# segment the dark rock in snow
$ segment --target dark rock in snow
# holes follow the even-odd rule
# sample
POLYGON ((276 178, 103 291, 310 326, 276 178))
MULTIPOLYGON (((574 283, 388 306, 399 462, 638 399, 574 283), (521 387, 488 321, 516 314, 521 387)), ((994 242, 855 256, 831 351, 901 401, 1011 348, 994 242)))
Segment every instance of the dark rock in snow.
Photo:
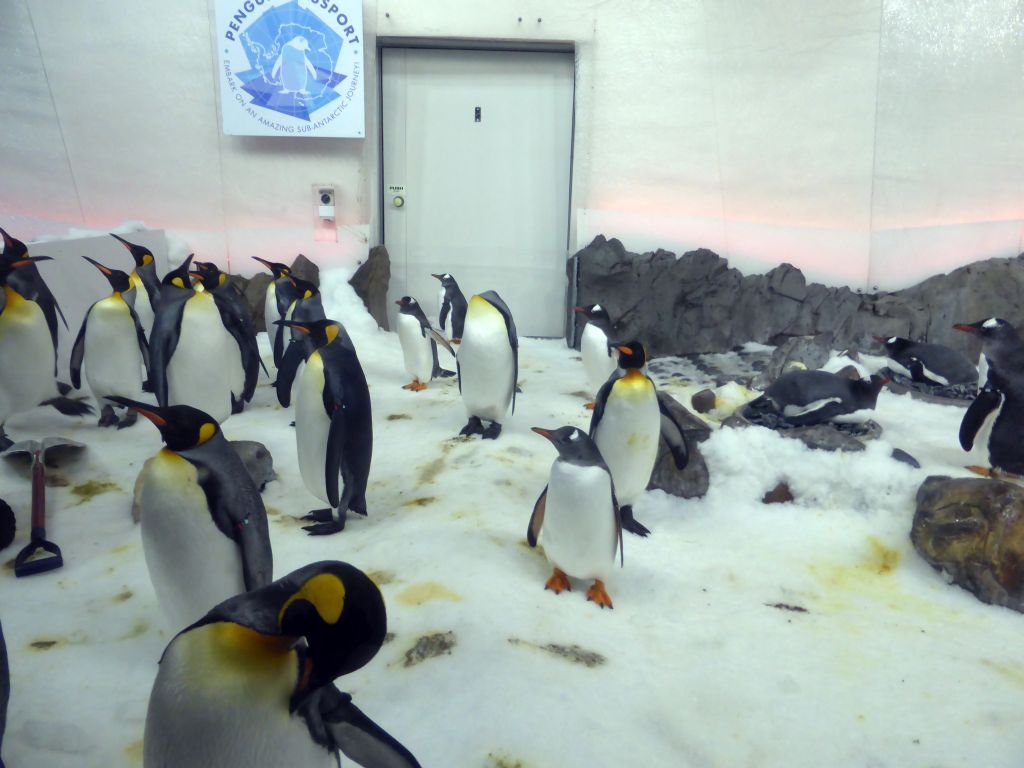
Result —
POLYGON ((273 458, 267 447, 260 442, 244 440, 228 441, 238 454, 257 488, 262 492, 267 483, 277 478, 273 465, 273 458))
POLYGON ((257 332, 266 331, 264 312, 266 293, 269 286, 273 280, 273 275, 264 272, 255 274, 244 283, 243 292, 244 300, 252 318, 257 332))
POLYGON ((780 482, 771 490, 765 493, 762 499, 763 504, 769 504, 786 503, 794 501, 794 497, 790 488, 785 482, 780 482))
POLYGON ((291 266, 291 275, 302 280, 309 282, 319 287, 319 267, 301 253, 296 256, 291 266))
POLYGON ((993 479, 930 476, 918 489, 916 510, 910 536, 916 550, 932 566, 949 574, 953 582, 970 591, 984 602, 1024 612, 1024 487, 993 479))
POLYGON ((707 413, 714 409, 716 405, 717 399, 715 392, 709 389, 704 389, 694 394, 691 398, 691 404, 694 410, 699 413, 707 413))
POLYGON ((903 450, 898 448, 894 448, 891 455, 894 460, 904 463, 914 468, 920 469, 921 465, 915 457, 903 450))
POLYGON ((804 336, 790 337, 778 340, 778 344, 765 368, 752 380, 751 387, 757 389, 764 389, 798 363, 808 370, 815 370, 824 365, 830 357, 833 341, 832 333, 824 333, 814 336, 804 336))
POLYGON ((390 261, 386 246, 381 245, 371 248, 367 259, 357 270, 349 282, 379 326, 385 330, 389 329, 387 313, 387 294, 390 278, 390 261))
POLYGON ((660 438, 658 455, 648 488, 662 490, 670 494, 684 498, 697 498, 706 494, 709 484, 709 472, 705 461, 699 449, 699 444, 711 435, 711 428, 664 391, 660 391, 657 396, 668 408, 677 422, 683 426, 683 432, 689 454, 689 460, 686 467, 681 470, 676 468, 671 452, 664 438, 660 438))

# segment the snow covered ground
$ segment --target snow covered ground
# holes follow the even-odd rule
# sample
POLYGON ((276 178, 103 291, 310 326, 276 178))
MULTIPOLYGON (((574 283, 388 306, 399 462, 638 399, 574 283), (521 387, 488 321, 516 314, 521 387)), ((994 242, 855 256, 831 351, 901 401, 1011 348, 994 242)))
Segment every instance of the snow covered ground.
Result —
MULTIPOLYGON (((325 305, 349 327, 371 386, 375 436, 368 519, 353 519, 339 536, 309 538, 296 517, 321 504, 305 491, 297 470, 291 412, 280 409, 265 380, 251 409, 224 424, 228 438, 262 440, 272 451, 280 478, 266 489, 277 576, 325 557, 346 560, 370 573, 384 591, 393 637, 366 668, 339 681, 363 709, 414 752, 424 766, 483 767, 682 766, 696 768, 755 766, 1020 767, 1024 734, 1017 721, 1024 696, 1024 616, 980 602, 936 573, 915 554, 908 539, 917 487, 929 473, 966 475, 956 437, 961 410, 882 393, 876 415, 886 433, 863 454, 815 453, 762 428, 717 431, 703 448, 712 473, 709 494, 696 502, 648 492, 636 506, 637 517, 655 531, 649 539, 626 538, 625 565, 607 584, 616 608, 604 612, 585 600, 585 584, 557 597, 542 587, 551 570, 542 554, 525 546, 526 523, 556 453, 530 426, 588 425, 582 364, 560 341, 523 340, 519 405, 496 443, 455 437, 466 420, 454 379, 433 383, 425 393, 408 392, 397 336, 377 330, 338 271, 325 274, 325 305), (782 479, 798 497, 793 504, 763 505, 759 498, 782 479), (888 458, 892 447, 904 448, 924 464, 919 471, 888 458)), ((88 450, 49 474, 47 532, 64 550, 64 570, 16 581, 12 559, 28 538, 29 483, 24 468, 0 461, 1 493, 19 513, 19 535, 0 569, 0 613, 10 650, 13 694, 3 755, 9 767, 139 766, 147 698, 161 652, 178 627, 165 627, 145 570, 138 529, 130 519, 130 492, 140 466, 160 446, 157 430, 143 420, 121 433, 41 409, 9 422, 14 439, 59 434, 88 443, 88 450)), ((707 382, 673 380, 665 386, 684 402, 707 382)))

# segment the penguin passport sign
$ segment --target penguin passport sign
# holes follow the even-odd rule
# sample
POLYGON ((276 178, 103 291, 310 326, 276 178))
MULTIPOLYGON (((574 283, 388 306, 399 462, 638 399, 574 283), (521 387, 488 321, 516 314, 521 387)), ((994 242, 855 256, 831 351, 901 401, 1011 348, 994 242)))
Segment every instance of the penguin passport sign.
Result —
POLYGON ((219 78, 224 133, 234 135, 364 137, 362 11, 361 0, 292 0, 284 2, 269 0, 216 0, 216 42, 219 53, 219 78))

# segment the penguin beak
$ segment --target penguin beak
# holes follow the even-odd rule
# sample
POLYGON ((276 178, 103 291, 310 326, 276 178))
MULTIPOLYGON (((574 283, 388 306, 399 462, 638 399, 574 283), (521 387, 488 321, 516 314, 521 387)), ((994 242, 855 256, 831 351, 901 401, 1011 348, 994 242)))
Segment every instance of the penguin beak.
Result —
POLYGON ((552 437, 552 432, 546 429, 538 427, 531 427, 531 431, 532 431, 551 441, 552 437))
POLYGON ((402 300, 396 300, 395 303, 397 305, 402 306, 403 304, 402 300))
POLYGON ((968 324, 956 324, 951 327, 956 330, 970 333, 979 334, 981 333, 981 329, 974 325, 968 324))
POLYGON ((885 339, 879 336, 873 334, 872 338, 874 341, 880 344, 885 344, 885 339))
POLYGON ((616 348, 620 353, 627 354, 627 355, 632 353, 632 349, 626 346, 617 346, 616 348))
POLYGON ((111 396, 106 398, 123 406, 131 408, 149 420, 159 428, 167 425, 167 420, 157 412, 157 407, 148 404, 122 397, 111 396))
POLYGON ((443 279, 443 275, 431 273, 431 276, 440 281, 443 279))
POLYGON ((99 263, 87 256, 82 255, 82 258, 89 262, 104 274, 104 275, 109 276, 112 274, 112 270, 99 263))
POLYGON ((283 320, 278 320, 273 322, 276 325, 288 327, 308 335, 312 332, 308 327, 296 322, 283 320))
POLYGON ((8 264, 12 268, 18 268, 26 266, 34 262, 50 260, 54 258, 47 256, 30 256, 8 264))
POLYGON ((586 314, 586 310, 584 307, 580 306, 575 306, 574 308, 574 312, 577 313, 582 314, 586 314))
POLYGON ((263 264, 269 268, 271 268, 271 263, 261 258, 256 256, 252 256, 251 259, 252 258, 263 264))

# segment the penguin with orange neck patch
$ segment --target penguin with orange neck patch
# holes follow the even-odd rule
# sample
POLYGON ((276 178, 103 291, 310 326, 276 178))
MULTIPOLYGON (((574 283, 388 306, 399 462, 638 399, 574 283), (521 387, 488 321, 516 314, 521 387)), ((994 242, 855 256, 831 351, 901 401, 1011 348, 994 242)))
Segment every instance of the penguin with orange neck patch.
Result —
POLYGON ((589 431, 612 475, 623 529, 644 537, 651 531, 634 519, 632 505, 648 486, 657 457, 660 436, 664 436, 673 456, 676 467, 681 470, 687 465, 689 457, 681 426, 658 396, 654 383, 644 371, 647 362, 646 351, 640 342, 635 341, 617 347, 619 371, 611 376, 598 392, 589 431))
POLYGON ((111 295, 94 303, 87 312, 73 347, 70 360, 70 373, 73 387, 81 389, 82 368, 84 363, 86 378, 93 395, 102 406, 99 427, 116 426, 119 430, 136 422, 137 414, 129 410, 127 415, 119 420, 108 397, 114 395, 138 399, 143 395, 142 367, 149 368, 148 344, 139 316, 125 297, 132 287, 128 273, 109 268, 87 257, 82 256, 106 277, 112 290, 111 295))
POLYGON ((160 280, 156 271, 155 258, 151 250, 144 246, 134 244, 115 234, 109 234, 122 244, 132 256, 136 266, 134 270, 128 275, 131 287, 134 291, 133 297, 129 299, 147 336, 151 332, 160 293, 160 280))

